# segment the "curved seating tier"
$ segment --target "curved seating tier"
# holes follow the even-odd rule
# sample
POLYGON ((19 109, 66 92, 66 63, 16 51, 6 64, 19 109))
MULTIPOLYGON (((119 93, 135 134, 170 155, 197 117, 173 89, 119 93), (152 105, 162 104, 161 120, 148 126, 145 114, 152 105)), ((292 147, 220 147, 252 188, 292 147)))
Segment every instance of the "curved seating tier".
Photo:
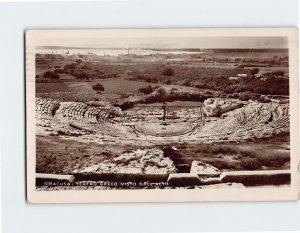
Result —
POLYGON ((111 118, 110 114, 104 109, 99 108, 90 106, 88 104, 77 102, 62 102, 60 103, 51 99, 36 99, 36 112, 42 115, 46 115, 49 119, 50 115, 52 118, 55 114, 57 117, 55 118, 67 118, 68 120, 75 121, 78 123, 82 123, 97 124, 102 126, 101 129, 108 128, 114 128, 120 131, 124 130, 123 124, 111 118))
POLYGON ((215 121, 205 124, 197 133, 200 135, 213 135, 223 137, 223 135, 229 135, 233 137, 243 136, 256 137, 256 136, 260 137, 264 135, 269 135, 272 130, 275 132, 275 130, 280 132, 284 131, 289 132, 289 108, 288 104, 270 103, 260 103, 252 102, 243 107, 227 113, 221 118, 215 121))
MULTIPOLYGON (((236 109, 225 113, 219 118, 207 118, 205 123, 202 116, 203 110, 198 108, 192 110, 186 109, 181 109, 176 112, 178 118, 172 120, 171 124, 184 123, 188 124, 198 122, 199 126, 194 129, 189 135, 169 137, 172 139, 176 139, 180 138, 184 140, 195 140, 213 142, 228 140, 240 141, 245 139, 254 138, 267 137, 282 132, 289 132, 290 121, 289 104, 249 102, 242 107, 236 109)), ((37 125, 45 126, 55 128, 60 130, 64 127, 69 130, 71 124, 83 129, 97 133, 100 135, 107 135, 112 137, 129 136, 135 140, 140 136, 140 140, 150 140, 155 139, 155 136, 140 135, 135 129, 133 119, 137 116, 133 114, 129 119, 120 117, 113 118, 108 109, 94 107, 84 103, 76 102, 60 102, 50 99, 37 99, 35 105, 37 116, 37 125)), ((149 123, 154 119, 148 118, 149 123)))
POLYGON ((41 114, 50 116, 54 116, 57 109, 59 109, 60 105, 60 103, 58 101, 50 99, 43 99, 37 98, 35 104, 35 110, 37 114, 41 114))

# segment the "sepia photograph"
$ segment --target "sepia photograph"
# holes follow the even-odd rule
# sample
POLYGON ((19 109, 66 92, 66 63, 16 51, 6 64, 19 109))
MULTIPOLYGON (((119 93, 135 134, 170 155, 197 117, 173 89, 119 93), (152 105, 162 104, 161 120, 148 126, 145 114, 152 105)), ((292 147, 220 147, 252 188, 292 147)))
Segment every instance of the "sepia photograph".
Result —
POLYGON ((100 29, 78 30, 27 30, 26 35, 26 98, 27 140, 27 197, 30 202, 123 202, 148 201, 287 200, 297 199, 299 187, 298 102, 297 76, 298 38, 296 29, 238 29, 100 29))

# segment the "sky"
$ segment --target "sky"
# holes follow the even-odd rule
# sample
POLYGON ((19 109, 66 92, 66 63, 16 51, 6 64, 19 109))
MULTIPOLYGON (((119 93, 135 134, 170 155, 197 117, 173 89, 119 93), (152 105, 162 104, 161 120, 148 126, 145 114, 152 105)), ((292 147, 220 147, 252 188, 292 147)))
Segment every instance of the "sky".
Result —
POLYGON ((156 38, 147 37, 145 38, 62 38, 40 39, 38 45, 41 46, 59 46, 68 47, 91 48, 163 48, 204 48, 202 49, 209 48, 288 48, 288 41, 286 37, 201 37, 195 38, 187 37, 189 38, 181 37, 170 37, 156 38))

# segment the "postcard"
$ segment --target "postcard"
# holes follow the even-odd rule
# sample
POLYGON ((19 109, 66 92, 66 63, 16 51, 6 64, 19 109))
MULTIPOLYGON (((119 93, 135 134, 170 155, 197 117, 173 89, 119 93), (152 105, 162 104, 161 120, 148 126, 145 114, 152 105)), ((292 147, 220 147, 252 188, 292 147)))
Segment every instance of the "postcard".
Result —
POLYGON ((298 32, 296 28, 200 28, 194 29, 75 29, 27 30, 25 38, 26 46, 26 91, 27 199, 29 203, 86 203, 109 202, 185 202, 208 201, 254 201, 299 200, 299 147, 298 32))

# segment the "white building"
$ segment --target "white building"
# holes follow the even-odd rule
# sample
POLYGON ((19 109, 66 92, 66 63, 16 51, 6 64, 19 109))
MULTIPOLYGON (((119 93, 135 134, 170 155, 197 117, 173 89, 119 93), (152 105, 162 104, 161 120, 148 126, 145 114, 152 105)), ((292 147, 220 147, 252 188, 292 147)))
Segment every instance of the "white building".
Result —
POLYGON ((247 77, 247 74, 237 74, 238 77, 247 77))

